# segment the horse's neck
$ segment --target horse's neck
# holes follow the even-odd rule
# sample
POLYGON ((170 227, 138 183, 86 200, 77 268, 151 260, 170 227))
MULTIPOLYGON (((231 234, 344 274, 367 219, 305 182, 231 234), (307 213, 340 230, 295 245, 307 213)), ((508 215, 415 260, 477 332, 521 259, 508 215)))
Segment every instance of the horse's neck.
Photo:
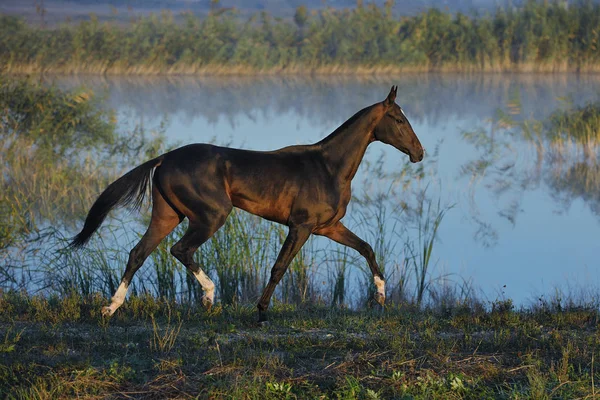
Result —
POLYGON ((319 143, 321 146, 325 160, 331 172, 343 179, 350 181, 355 175, 369 144, 372 140, 372 132, 385 113, 383 108, 379 103, 362 111, 362 114, 349 123, 345 123, 339 128, 319 143))

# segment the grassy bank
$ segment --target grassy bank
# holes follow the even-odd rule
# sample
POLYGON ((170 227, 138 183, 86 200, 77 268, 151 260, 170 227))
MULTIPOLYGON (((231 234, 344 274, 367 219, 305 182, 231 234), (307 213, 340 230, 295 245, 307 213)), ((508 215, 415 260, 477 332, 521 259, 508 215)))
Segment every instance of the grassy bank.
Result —
POLYGON ((565 7, 562 2, 545 2, 529 0, 522 7, 514 9, 499 9, 492 15, 449 14, 433 8, 412 17, 396 17, 391 12, 392 1, 383 7, 371 5, 344 10, 325 9, 317 12, 299 6, 293 22, 271 17, 266 11, 247 20, 240 18, 235 9, 218 10, 201 19, 191 14, 176 16, 164 11, 160 16, 141 17, 124 26, 118 23, 100 23, 94 16, 76 25, 66 24, 50 30, 28 26, 19 18, 0 16, 0 63, 4 72, 16 73, 163 74, 388 74, 404 72, 447 71, 508 71, 541 72, 576 71, 600 72, 600 58, 597 48, 600 37, 600 5, 587 1, 574 2, 565 7))
POLYGON ((355 312, 316 305, 299 307, 274 304, 271 325, 265 328, 256 326, 254 307, 217 307, 210 312, 148 297, 131 297, 110 321, 99 317, 102 298, 73 296, 45 298, 5 291, 0 297, 0 353, 0 392, 3 398, 193 398, 288 399, 320 398, 325 399, 443 398, 462 399, 502 398, 511 399, 593 398, 599 390, 598 316, 597 305, 564 305, 559 298, 549 303, 542 302, 527 310, 514 310, 510 301, 497 301, 485 308, 460 305, 451 308, 419 311, 410 307, 355 312))

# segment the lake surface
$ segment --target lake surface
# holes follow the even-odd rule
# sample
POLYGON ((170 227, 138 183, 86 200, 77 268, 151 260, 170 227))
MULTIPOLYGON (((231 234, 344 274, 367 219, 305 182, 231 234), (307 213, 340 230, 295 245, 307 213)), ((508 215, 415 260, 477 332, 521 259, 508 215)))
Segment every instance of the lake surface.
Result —
MULTIPOLYGON (((416 185, 447 210, 439 230, 432 257, 433 277, 445 277, 456 282, 470 281, 484 299, 511 298, 518 304, 531 304, 542 294, 551 294, 556 287, 573 292, 599 287, 600 213, 600 181, 597 154, 582 162, 575 156, 577 149, 572 150, 573 158, 553 156, 518 135, 509 134, 493 121, 500 109, 510 113, 515 120, 544 119, 553 111, 565 106, 564 99, 569 96, 575 105, 600 99, 600 77, 592 75, 433 75, 429 74, 369 79, 350 77, 178 78, 124 78, 72 77, 55 79, 62 86, 85 85, 106 94, 108 105, 117 110, 121 126, 125 128, 139 124, 152 128, 162 125, 170 144, 183 144, 209 141, 257 150, 270 150, 293 144, 305 144, 320 140, 359 110, 385 98, 392 83, 399 86, 397 102, 402 106, 427 152, 422 164, 423 176, 416 185)), ((381 168, 391 174, 401 171, 408 157, 381 143, 374 143, 368 149, 365 160, 372 162, 370 169, 365 162, 355 180, 354 190, 357 195, 369 184, 369 190, 386 189, 390 182, 374 178, 373 163, 382 157, 381 168)), ((366 239, 370 238, 369 230, 357 222, 350 211, 343 221, 366 239)), ((397 193, 392 200, 412 203, 415 187, 397 193)), ((408 226, 405 234, 417 240, 418 230, 408 226)))

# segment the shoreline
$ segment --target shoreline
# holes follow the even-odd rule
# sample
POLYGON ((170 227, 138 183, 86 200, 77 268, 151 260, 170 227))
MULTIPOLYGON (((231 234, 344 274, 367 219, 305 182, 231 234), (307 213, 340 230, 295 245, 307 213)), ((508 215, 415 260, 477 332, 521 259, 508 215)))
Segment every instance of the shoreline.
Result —
POLYGON ((82 75, 105 76, 169 76, 178 77, 201 76, 262 77, 266 76, 297 77, 330 76, 370 77, 383 74, 388 75, 396 75, 407 74, 416 75, 439 74, 451 74, 469 75, 473 74, 492 75, 519 74, 539 74, 544 75, 567 74, 595 75, 600 74, 600 64, 584 67, 573 67, 563 66, 559 68, 553 65, 543 66, 524 65, 502 66, 490 68, 482 68, 453 66, 443 67, 423 67, 417 66, 395 67, 390 66, 372 67, 350 67, 342 65, 321 66, 317 67, 305 66, 262 68, 255 68, 244 66, 219 66, 215 65, 199 66, 179 66, 161 67, 131 66, 125 67, 87 66, 42 66, 34 64, 11 66, 0 69, 0 73, 4 75, 56 75, 75 76, 82 75))

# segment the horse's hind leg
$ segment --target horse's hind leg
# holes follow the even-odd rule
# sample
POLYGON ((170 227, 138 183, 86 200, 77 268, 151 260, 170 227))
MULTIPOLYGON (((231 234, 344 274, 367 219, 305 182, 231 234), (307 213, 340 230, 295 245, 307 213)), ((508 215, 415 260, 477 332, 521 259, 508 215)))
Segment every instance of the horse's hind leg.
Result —
POLYGON ((154 186, 152 193, 153 205, 151 222, 145 234, 136 246, 131 250, 126 268, 120 284, 114 296, 112 297, 110 305, 102 308, 102 314, 106 316, 112 315, 123 303, 130 283, 135 273, 142 265, 145 260, 164 238, 180 223, 182 219, 166 202, 154 186))
POLYGON ((188 229, 182 238, 171 248, 171 252, 196 278, 199 282, 204 292, 202 302, 206 309, 210 309, 214 303, 214 298, 215 286, 213 282, 193 259, 194 252, 215 233, 224 223, 232 208, 231 203, 223 204, 224 208, 216 210, 206 210, 191 217, 188 229))

